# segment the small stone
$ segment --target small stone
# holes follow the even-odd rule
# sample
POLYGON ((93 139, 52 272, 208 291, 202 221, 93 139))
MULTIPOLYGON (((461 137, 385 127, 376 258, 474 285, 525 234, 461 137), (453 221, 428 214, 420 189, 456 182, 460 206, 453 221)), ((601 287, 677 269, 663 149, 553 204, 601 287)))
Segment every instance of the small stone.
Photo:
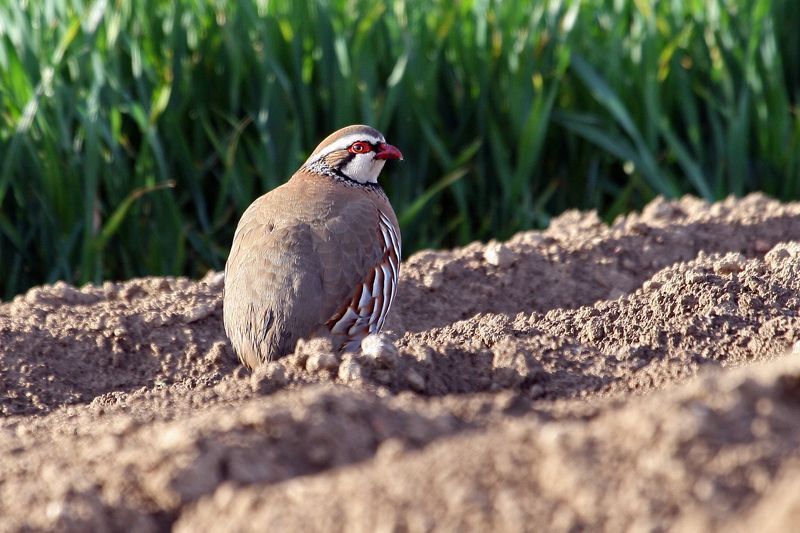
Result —
POLYGON ((216 365, 221 365, 224 363, 228 356, 226 349, 226 342, 218 341, 213 344, 204 357, 204 361, 209 364, 216 365))
POLYGON ((707 274, 701 271, 697 270, 689 270, 684 274, 684 279, 687 284, 694 284, 704 282, 707 278, 707 274))
POLYGON ((651 280, 646 281, 643 285, 643 289, 646 291, 654 291, 659 289, 662 285, 662 283, 658 281, 655 281, 651 279, 651 280))
POLYGON ((223 288, 224 284, 224 272, 216 272, 210 269, 205 276, 201 280, 202 283, 206 283, 210 288, 219 290, 223 288))
POLYGON ((106 299, 114 299, 118 297, 119 288, 118 284, 110 282, 111 281, 107 281, 103 283, 102 288, 104 295, 106 299))
POLYGON ((192 282, 188 279, 184 277, 180 277, 174 279, 172 284, 174 288, 174 290, 179 291, 183 291, 188 290, 192 287, 192 282))
POLYGON ((307 340, 303 339, 299 340, 295 348, 295 352, 286 358, 286 359, 298 368, 307 369, 307 361, 312 355, 319 354, 332 354, 336 351, 331 338, 326 336, 312 338, 307 340))
POLYGON ((357 382, 361 380, 363 374, 361 366, 351 358, 345 358, 339 366, 338 371, 338 377, 341 381, 349 383, 352 382, 357 382))
POLYGON ((438 270, 433 270, 425 273, 422 278, 422 283, 426 288, 435 289, 440 287, 443 283, 443 275, 442 271, 438 270))
POLYGON ((25 302, 28 304, 34 305, 42 302, 46 299, 43 296, 43 291, 41 287, 34 287, 28 291, 25 295, 25 302))
POLYGON ((52 501, 47 504, 45 509, 45 513, 48 519, 53 520, 57 519, 65 513, 65 507, 63 501, 52 501))
POLYGON ((776 268, 790 259, 797 258, 800 254, 800 244, 792 242, 788 243, 780 243, 770 250, 764 257, 766 263, 771 267, 776 268))
POLYGON ((182 448, 192 441, 193 436, 187 433, 183 428, 176 426, 169 426, 169 427, 157 433, 157 443, 160 448, 165 450, 182 448))
POLYGON ((745 262, 746 261, 743 255, 739 253, 731 253, 733 254, 728 254, 714 264, 715 273, 722 275, 732 274, 741 272, 744 268, 745 262))
POLYGON ((604 326, 602 322, 598 317, 594 319, 590 320, 585 329, 586 335, 589 340, 596 342, 602 340, 605 336, 605 330, 604 326))
POLYGON ((488 244, 484 252, 484 260, 491 265, 500 268, 505 268, 511 265, 514 261, 514 254, 505 244, 493 242, 488 244))
POLYGON ((50 293, 54 299, 56 298, 68 304, 77 305, 85 305, 95 303, 101 298, 91 293, 82 292, 74 287, 69 285, 63 281, 58 281, 51 288, 50 293))
POLYGON ((238 494, 238 488, 235 483, 228 481, 221 483, 213 495, 214 502, 222 508, 229 508, 234 502, 238 494))
POLYGON ((396 364, 398 356, 398 350, 388 336, 382 333, 371 334, 364 338, 361 343, 361 354, 367 359, 378 363, 384 366, 390 367, 396 364))
POLYGON ((306 371, 314 373, 321 371, 331 371, 337 369, 339 365, 337 358, 332 353, 314 353, 309 356, 306 361, 306 371))
POLYGON ((282 385, 286 383, 287 379, 284 367, 279 363, 275 361, 268 363, 265 367, 265 373, 268 379, 277 384, 282 385))
POLYGON ((712 482, 706 478, 702 478, 696 482, 693 488, 693 493, 699 500, 704 501, 711 499, 715 492, 715 488, 712 482))
POLYGON ((69 299, 69 298, 75 290, 75 289, 66 284, 66 282, 62 281, 58 281, 51 287, 51 294, 58 298, 65 299, 69 299))
POLYGON ((119 297, 124 300, 131 301, 135 299, 145 295, 146 293, 142 287, 136 283, 129 283, 124 285, 119 292, 119 297))
POLYGON ((286 384, 288 380, 284 368, 281 363, 273 361, 255 369, 250 378, 251 389, 255 392, 265 394, 270 393, 286 384))
POLYGON ((411 344, 405 353, 415 358, 418 362, 428 366, 430 366, 434 364, 435 351, 429 346, 420 344, 411 344))

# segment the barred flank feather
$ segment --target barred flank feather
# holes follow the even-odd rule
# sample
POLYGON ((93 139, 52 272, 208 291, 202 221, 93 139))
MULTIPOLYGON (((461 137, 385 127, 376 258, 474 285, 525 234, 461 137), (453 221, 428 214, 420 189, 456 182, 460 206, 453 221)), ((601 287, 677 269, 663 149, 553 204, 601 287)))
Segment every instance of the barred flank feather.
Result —
POLYGON ((354 292, 352 298, 336 312, 326 324, 333 334, 342 336, 346 345, 354 345, 368 334, 379 332, 382 328, 396 294, 399 275, 399 265, 401 253, 401 245, 399 233, 385 213, 379 212, 379 225, 378 232, 383 244, 383 255, 380 263, 375 266, 354 292))

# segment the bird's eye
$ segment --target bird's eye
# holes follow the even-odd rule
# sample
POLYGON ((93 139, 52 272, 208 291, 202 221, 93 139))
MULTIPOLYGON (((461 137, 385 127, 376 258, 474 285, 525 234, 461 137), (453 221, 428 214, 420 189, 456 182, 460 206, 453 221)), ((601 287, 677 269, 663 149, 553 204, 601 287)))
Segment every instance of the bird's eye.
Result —
POLYGON ((368 143, 361 141, 352 144, 349 149, 349 152, 358 154, 365 153, 371 151, 371 147, 368 143))

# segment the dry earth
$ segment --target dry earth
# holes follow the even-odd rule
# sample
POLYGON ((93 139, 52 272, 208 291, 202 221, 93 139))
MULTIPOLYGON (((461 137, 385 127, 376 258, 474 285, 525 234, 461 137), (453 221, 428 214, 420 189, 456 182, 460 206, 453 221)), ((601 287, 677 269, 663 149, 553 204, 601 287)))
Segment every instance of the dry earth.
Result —
POLYGON ((693 198, 655 203, 606 227, 593 213, 570 212, 554 220, 548 231, 521 233, 507 243, 473 244, 459 250, 419 253, 404 263, 399 296, 386 337, 376 338, 359 356, 334 357, 323 340, 305 343, 292 355, 250 374, 237 367, 221 326, 221 276, 212 274, 202 281, 152 277, 77 289, 63 284, 37 288, 0 306, 0 530, 113 531, 292 530, 413 531, 447 530, 614 531, 791 530, 800 519, 800 260, 800 204, 783 204, 756 195, 711 205, 693 198))

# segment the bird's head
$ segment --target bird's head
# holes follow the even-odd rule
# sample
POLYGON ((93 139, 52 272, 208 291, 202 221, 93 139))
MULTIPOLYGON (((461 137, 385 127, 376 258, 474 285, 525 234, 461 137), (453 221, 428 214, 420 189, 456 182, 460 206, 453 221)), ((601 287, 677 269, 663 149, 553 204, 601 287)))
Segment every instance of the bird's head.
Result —
POLYGON ((384 136, 374 128, 363 125, 353 125, 341 129, 331 134, 320 143, 303 166, 313 172, 324 174, 333 174, 363 184, 372 184, 377 183, 377 179, 386 161, 390 159, 402 159, 402 153, 395 147, 386 143, 384 136))

